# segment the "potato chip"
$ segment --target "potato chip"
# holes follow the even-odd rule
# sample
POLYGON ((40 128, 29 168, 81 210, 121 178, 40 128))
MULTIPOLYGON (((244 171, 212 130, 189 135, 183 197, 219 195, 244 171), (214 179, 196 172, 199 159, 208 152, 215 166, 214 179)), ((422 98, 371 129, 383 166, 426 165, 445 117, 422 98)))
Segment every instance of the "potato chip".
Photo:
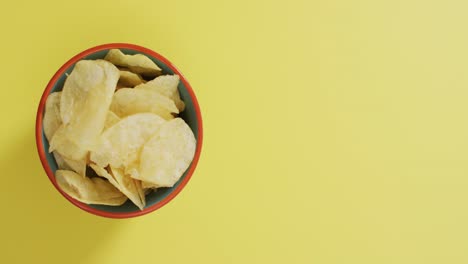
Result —
MULTIPOLYGON (((82 60, 77 62, 72 72, 65 82, 62 93, 60 105, 60 111, 65 131, 63 133, 68 140, 74 143, 80 148, 86 150, 90 150, 95 146, 96 142, 104 127, 107 114, 117 82, 119 78, 119 71, 115 66, 108 62, 103 60, 82 60)), ((57 145, 53 136, 50 148, 54 149, 57 145)))
POLYGON ((181 118, 177 118, 163 124, 159 130, 154 135, 144 146, 141 153, 139 174, 136 178, 156 185, 160 187, 172 187, 180 178, 190 165, 195 153, 196 144, 196 140, 192 131, 188 125, 181 118))
POLYGON ((164 75, 158 77, 153 80, 146 82, 146 83, 135 86, 135 89, 140 89, 157 92, 173 100, 180 113, 185 110, 185 106, 184 102, 180 99, 180 95, 178 89, 179 79, 179 75, 164 75))
POLYGON ((66 170, 56 170, 56 181, 60 188, 66 193, 73 198, 84 203, 92 204, 115 205, 122 205, 128 198, 106 180, 98 177, 91 178, 83 177, 74 172, 66 170))
MULTIPOLYGON (((47 139, 50 140, 61 125, 62 123, 60 115, 60 108, 61 92, 56 92, 49 95, 46 102, 46 106, 43 125, 45 134, 47 139)), ((58 152, 54 152, 54 157, 57 163, 59 169, 72 170, 81 175, 85 176, 86 166, 86 159, 74 160, 63 157, 58 152)))
POLYGON ((63 158, 59 153, 55 152, 53 152, 53 155, 55 160, 57 164, 58 169, 63 170, 71 170, 71 169, 65 162, 63 158))
POLYGON ((104 168, 92 163, 90 163, 89 166, 94 170, 97 175, 106 179, 114 186, 119 189, 119 185, 116 180, 112 175, 108 173, 108 171, 104 168))
POLYGON ((143 203, 143 206, 146 206, 146 190, 143 188, 142 183, 140 180, 136 180, 132 178, 128 175, 126 176, 133 180, 134 180, 138 194, 140 199, 143 203))
POLYGON ((67 131, 63 123, 57 130, 54 134, 49 147, 49 152, 55 151, 59 153, 63 157, 72 160, 85 160, 88 154, 88 150, 82 148, 73 142, 71 142, 67 135, 67 131))
POLYGON ((134 178, 137 178, 139 174, 139 159, 129 164, 124 167, 125 173, 126 174, 127 174, 134 178))
POLYGON ((138 90, 130 88, 123 88, 115 92, 110 108, 114 113, 121 117, 123 117, 138 113, 150 112, 158 115, 167 120, 169 120, 174 118, 171 113, 179 113, 179 112, 173 101, 167 97, 158 93, 140 89, 138 90))
POLYGON ((122 170, 110 167, 110 173, 105 169, 100 167, 95 164, 90 164, 90 167, 100 176, 105 178, 125 195, 138 207, 142 210, 146 204, 144 195, 142 199, 140 194, 144 192, 141 187, 141 183, 137 180, 133 179, 127 175, 124 174, 122 170))
POLYGON ((146 202, 143 189, 142 189, 140 181, 132 178, 128 175, 125 175, 123 170, 111 167, 111 173, 116 180, 119 185, 119 190, 123 193, 138 207, 142 210, 145 206, 146 202))
POLYGON ((144 181, 141 181, 142 188, 145 189, 155 189, 161 187, 157 185, 156 184, 144 181))
POLYGON ((84 176, 86 176, 86 157, 85 159, 77 160, 70 159, 63 157, 62 157, 65 163, 68 167, 71 171, 72 170, 78 174, 84 176))
POLYGON ((124 70, 120 70, 120 78, 117 84, 126 87, 134 87, 137 85, 144 83, 144 81, 140 75, 129 71, 124 70))
POLYGON ((63 170, 71 170, 75 172, 80 175, 85 176, 86 174, 86 160, 81 160, 77 161, 69 159, 63 157, 57 152, 53 152, 54 158, 57 164, 58 169, 63 170))
POLYGON ((127 55, 123 53, 118 49, 111 49, 108 53, 104 59, 114 64, 114 65, 121 66, 129 68, 132 72, 152 76, 156 76, 161 73, 161 69, 149 58, 143 54, 127 55))
POLYGON ((101 167, 105 167, 110 165, 115 168, 121 168, 131 164, 138 160, 141 148, 151 136, 155 134, 161 126, 166 121, 157 115, 150 113, 140 113, 123 118, 117 123, 106 130, 104 132, 101 136, 96 150, 92 151, 90 157, 91 160, 101 167))
POLYGON ((104 128, 105 129, 106 129, 112 126, 118 122, 120 121, 120 119, 116 114, 111 111, 108 111, 108 112, 105 123, 104 128))
POLYGON ((49 95, 46 101, 45 110, 43 121, 43 125, 44 133, 48 141, 50 142, 54 134, 59 127, 62 123, 60 115, 60 108, 61 92, 54 92, 49 95))

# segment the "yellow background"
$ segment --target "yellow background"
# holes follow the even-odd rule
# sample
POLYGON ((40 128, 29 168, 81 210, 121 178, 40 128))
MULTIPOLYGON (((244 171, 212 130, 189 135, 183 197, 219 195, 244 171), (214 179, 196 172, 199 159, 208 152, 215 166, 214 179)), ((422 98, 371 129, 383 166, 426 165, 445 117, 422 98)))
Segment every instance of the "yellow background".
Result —
POLYGON ((468 263, 468 21, 466 1, 387 0, 255 1, 15 1, 3 2, 0 11, 1 47, 0 162, 1 169, 0 208, 0 263, 320 263, 367 264, 468 263), (110 42, 127 42, 142 45, 161 53, 175 63, 193 85, 203 112, 205 141, 199 166, 185 190, 167 206, 149 215, 127 220, 114 220, 93 216, 76 208, 60 196, 49 182, 38 160, 34 138, 35 115, 40 96, 49 79, 64 62, 77 53, 92 46, 110 42))

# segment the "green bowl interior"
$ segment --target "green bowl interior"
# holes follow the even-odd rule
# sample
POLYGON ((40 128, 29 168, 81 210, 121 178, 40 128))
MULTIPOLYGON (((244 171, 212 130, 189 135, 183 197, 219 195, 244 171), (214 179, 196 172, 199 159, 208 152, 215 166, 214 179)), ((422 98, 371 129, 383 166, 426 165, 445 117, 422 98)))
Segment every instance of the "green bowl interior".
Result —
MULTIPOLYGON (((178 87, 181 98, 185 103, 186 107, 184 111, 179 116, 184 119, 192 130, 196 138, 198 138, 198 126, 195 108, 192 100, 183 82, 181 81, 178 87)), ((184 173, 180 180, 172 188, 158 188, 157 191, 151 193, 146 196, 146 207, 149 207, 159 202, 169 195, 180 183, 185 178, 187 173, 184 173)), ((103 211, 121 213, 132 212, 140 210, 129 200, 126 203, 120 206, 92 205, 88 205, 94 208, 103 211)), ((147 56, 151 59, 163 70, 163 74, 174 74, 174 72, 166 65, 163 62, 156 59, 147 54, 130 49, 121 49, 122 52, 126 54, 135 54, 139 53, 147 56)), ((74 67, 72 64, 62 75, 54 85, 50 93, 60 91, 61 91, 63 87, 66 77, 65 73, 70 74, 74 67)), ((46 151, 47 160, 50 167, 54 174, 57 169, 57 164, 52 154, 46 151)), ((82 58, 85 59, 103 59, 109 50, 103 50, 82 58)), ((45 133, 42 133, 42 137, 45 151, 49 149, 49 143, 45 137, 45 133)))

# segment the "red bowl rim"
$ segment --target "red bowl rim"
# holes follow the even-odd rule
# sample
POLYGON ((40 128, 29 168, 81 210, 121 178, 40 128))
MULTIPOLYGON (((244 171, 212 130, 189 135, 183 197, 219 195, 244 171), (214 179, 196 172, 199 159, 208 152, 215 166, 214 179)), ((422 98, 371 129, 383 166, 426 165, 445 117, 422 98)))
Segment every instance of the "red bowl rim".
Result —
POLYGON ((73 204, 85 211, 99 216, 111 218, 127 218, 145 215, 158 209, 165 205, 178 195, 190 179, 196 167, 200 157, 203 137, 202 120, 200 108, 198 102, 191 86, 181 72, 167 59, 158 53, 147 48, 133 44, 125 43, 110 43, 106 44, 100 45, 88 49, 79 53, 66 62, 53 76, 47 85, 42 95, 38 108, 36 119, 36 131, 35 131, 37 150, 43 167, 49 179, 58 191, 68 200, 73 204), (161 61, 177 74, 179 75, 181 80, 185 86, 192 100, 195 109, 198 126, 198 134, 196 150, 192 163, 185 176, 174 190, 162 200, 148 207, 143 210, 131 212, 110 212, 97 209, 74 199, 62 191, 58 186, 56 182, 55 177, 47 161, 42 138, 43 129, 42 124, 46 100, 54 85, 65 72, 68 68, 83 58, 96 52, 113 48, 118 49, 130 49, 145 53, 161 61))

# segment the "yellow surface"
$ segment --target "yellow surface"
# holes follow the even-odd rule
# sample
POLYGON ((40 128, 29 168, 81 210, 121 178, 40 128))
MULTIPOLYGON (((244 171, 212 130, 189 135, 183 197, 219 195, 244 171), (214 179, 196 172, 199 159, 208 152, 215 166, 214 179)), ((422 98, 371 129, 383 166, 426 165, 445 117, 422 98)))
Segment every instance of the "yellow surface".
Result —
POLYGON ((0 10, 2 99, 0 106, 0 163, 2 174, 0 196, 1 218, 0 223, 1 263, 293 263, 394 264, 468 263, 468 65, 467 2, 463 1, 358 1, 333 0, 308 1, 30 1, 15 0, 3 2, 0 10), (94 216, 77 209, 59 195, 49 182, 38 160, 33 134, 36 109, 40 95, 51 76, 67 59, 86 48, 107 42, 128 42, 142 45, 162 53, 176 64, 193 85, 203 111, 205 134, 204 148, 198 168, 187 188, 170 204, 150 215, 128 220, 112 220, 94 216))

